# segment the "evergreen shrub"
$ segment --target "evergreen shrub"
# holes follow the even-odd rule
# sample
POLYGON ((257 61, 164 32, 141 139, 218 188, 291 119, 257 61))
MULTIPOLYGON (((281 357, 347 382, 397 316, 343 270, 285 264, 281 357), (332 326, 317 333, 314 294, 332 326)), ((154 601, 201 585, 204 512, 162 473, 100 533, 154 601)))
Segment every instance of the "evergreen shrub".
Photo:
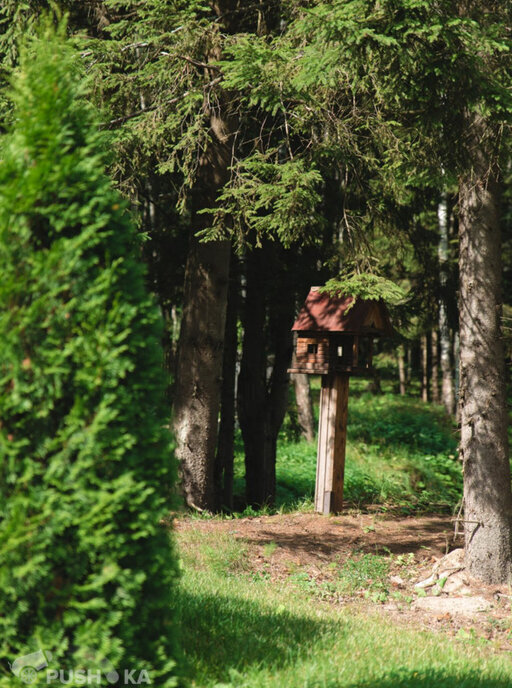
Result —
MULTIPOLYGON (((52 30, 49 23, 22 52, 19 70, 13 78, 14 124, 2 142, 0 173, 0 638, 1 653, 0 688, 23 684, 12 674, 8 663, 41 650, 50 658, 47 670, 71 672, 102 670, 102 686, 113 683, 116 669, 122 686, 125 668, 137 680, 145 670, 152 685, 166 688, 175 684, 177 644, 175 619, 177 563, 164 514, 169 512, 175 475, 164 398, 160 313, 146 289, 136 231, 126 205, 105 173, 109 140, 98 130, 97 116, 89 104, 79 58, 65 42, 65 29, 52 30)), ((45 669, 32 676, 34 682, 46 683, 45 669)), ((67 685, 83 685, 82 675, 77 673, 67 685)))

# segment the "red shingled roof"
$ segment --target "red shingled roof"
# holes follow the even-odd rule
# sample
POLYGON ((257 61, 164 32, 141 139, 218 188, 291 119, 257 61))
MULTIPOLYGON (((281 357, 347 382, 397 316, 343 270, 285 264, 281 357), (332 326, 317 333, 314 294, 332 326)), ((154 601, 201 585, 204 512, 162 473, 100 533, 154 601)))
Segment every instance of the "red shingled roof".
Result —
POLYGON ((338 297, 331 297, 318 291, 318 287, 312 287, 302 308, 292 328, 295 331, 308 331, 341 332, 352 334, 358 334, 362 333, 392 336, 393 332, 386 306, 381 301, 356 299, 354 304, 354 297, 342 295, 338 297))

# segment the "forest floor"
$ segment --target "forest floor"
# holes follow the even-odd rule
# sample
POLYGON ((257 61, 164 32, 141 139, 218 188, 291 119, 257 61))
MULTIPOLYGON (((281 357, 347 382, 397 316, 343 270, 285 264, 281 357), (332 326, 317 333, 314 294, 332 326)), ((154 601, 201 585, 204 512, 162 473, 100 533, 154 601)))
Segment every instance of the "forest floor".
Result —
POLYGON ((198 568, 211 568, 228 577, 237 577, 244 585, 259 584, 269 589, 287 590, 312 604, 318 603, 353 614, 378 615, 399 628, 421 630, 436 634, 441 642, 465 641, 475 646, 485 647, 493 654, 509 654, 512 650, 511 590, 506 586, 485 586, 463 575, 459 589, 447 593, 439 584, 417 589, 416 584, 429 578, 437 562, 460 545, 463 538, 454 534, 454 518, 448 515, 400 516, 377 511, 373 513, 349 513, 328 517, 310 513, 300 513, 231 519, 210 519, 182 518, 176 522, 178 538, 187 551, 186 559, 198 568), (481 603, 482 611, 460 611, 455 605, 462 600, 481 603))

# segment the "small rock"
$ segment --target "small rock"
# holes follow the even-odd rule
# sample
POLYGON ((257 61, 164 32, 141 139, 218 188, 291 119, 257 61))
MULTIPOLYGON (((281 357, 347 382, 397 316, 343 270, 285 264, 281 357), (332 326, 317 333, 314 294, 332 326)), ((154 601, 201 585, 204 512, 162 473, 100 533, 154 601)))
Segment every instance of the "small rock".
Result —
POLYGON ((422 589, 433 586, 437 582, 438 578, 438 577, 435 573, 428 578, 414 585, 415 588, 422 589))
MULTIPOLYGON (((432 570, 432 575, 426 579, 417 583, 414 587, 418 589, 423 589, 434 586, 439 580, 451 578, 460 571, 464 570, 464 549, 456 549, 451 552, 437 561, 432 570)), ((457 584, 454 584, 452 591, 458 590, 457 584)), ((448 585, 448 581, 446 581, 444 588, 448 585)))
POLYGON ((465 583, 464 576, 463 572, 456 572, 450 576, 442 588, 443 591, 447 593, 452 593, 460 590, 465 587, 465 583))
POLYGON ((460 548, 455 550, 454 550, 445 556, 434 566, 433 570, 441 578, 461 570, 464 569, 464 550, 460 548))
POLYGON ((393 576, 390 576, 390 582, 394 585, 400 587, 404 587, 405 583, 405 582, 400 576, 396 575, 393 576))
POLYGON ((397 604, 393 602, 390 602, 383 605, 383 609, 387 611, 399 611, 399 608, 397 604))
POLYGON ((417 599, 413 604, 413 609, 419 609, 437 614, 468 615, 485 611, 493 606, 490 602, 479 596, 473 597, 426 597, 417 599))

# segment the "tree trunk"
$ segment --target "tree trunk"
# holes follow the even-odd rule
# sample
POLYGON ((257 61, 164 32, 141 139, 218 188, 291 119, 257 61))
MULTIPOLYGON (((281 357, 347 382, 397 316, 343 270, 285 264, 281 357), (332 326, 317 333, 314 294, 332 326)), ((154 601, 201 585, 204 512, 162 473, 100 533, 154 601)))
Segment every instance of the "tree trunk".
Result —
POLYGON ((236 259, 233 255, 232 260, 228 296, 223 361, 223 377, 221 397, 221 415, 215 469, 215 479, 217 502, 217 509, 225 508, 229 510, 233 509, 233 488, 234 444, 236 396, 235 390, 236 382, 237 347, 238 335, 238 275, 236 259))
POLYGON ((399 345, 397 352, 398 365, 399 383, 399 391, 401 396, 406 396, 406 375, 405 364, 404 345, 399 345))
POLYGON ((215 242, 200 244, 194 239, 187 263, 183 313, 179 349, 174 404, 174 426, 177 444, 176 452, 181 463, 182 485, 187 504, 195 508, 213 510, 215 506, 214 483, 214 469, 222 373, 223 347, 230 252, 229 242, 215 242))
POLYGON ((244 333, 240 371, 238 379, 238 393, 237 397, 238 415, 244 444, 246 493, 248 503, 255 506, 263 504, 271 488, 266 482, 265 477, 269 472, 265 464, 268 459, 265 449, 266 402, 267 398, 265 323, 266 319, 266 286, 268 282, 266 274, 267 262, 263 254, 266 249, 254 249, 247 254, 246 265, 246 288, 243 318, 244 333))
POLYGON ((244 334, 242 358, 238 383, 238 415, 244 443, 246 476, 246 495, 248 504, 255 507, 273 503, 275 498, 275 470, 277 438, 287 407, 289 377, 287 373, 292 353, 292 337, 291 328, 294 310, 294 293, 283 276, 285 268, 278 256, 284 252, 274 245, 265 243, 264 248, 252 250, 247 256, 246 295, 244 318, 244 334), (273 354, 272 373, 268 375, 269 353, 273 354))
POLYGON ((375 395, 382 394, 381 379, 381 374, 378 368, 374 367, 372 373, 372 378, 368 385, 367 389, 370 393, 375 395))
MULTIPOLYGON (((453 350, 454 372, 454 389, 455 399, 458 400, 460 395, 460 341, 459 332, 455 331, 453 338, 453 350)), ((455 409, 456 423, 460 426, 460 404, 456 402, 455 409)))
POLYGON ((309 442, 313 441, 315 437, 314 418, 312 400, 310 389, 309 376, 304 373, 295 373, 292 377, 294 384, 296 400, 297 404, 298 420, 303 438, 309 442))
POLYGON ((410 385, 412 380, 413 374, 413 344, 412 342, 405 345, 405 357, 406 361, 405 368, 405 382, 407 389, 410 385))
POLYGON ((422 373, 421 384, 421 398, 423 402, 428 402, 428 342, 427 335, 423 334, 421 337, 420 347, 421 349, 421 369, 422 373))
POLYGON ((432 329, 431 336, 431 397, 434 404, 440 404, 439 389, 439 368, 438 345, 438 333, 436 329, 432 329))
POLYGON ((439 325, 440 359, 442 379, 442 402, 448 414, 453 415, 455 407, 455 398, 454 394, 451 355, 450 333, 447 310, 446 288, 447 282, 447 264, 449 255, 448 248, 448 216, 447 195, 443 193, 438 208, 439 243, 438 248, 440 286, 439 309, 439 325))
POLYGON ((460 180, 459 204, 460 270, 460 372, 461 456, 464 468, 466 563, 470 574, 488 583, 507 583, 512 575, 512 497, 507 435, 507 415, 503 343, 501 335, 501 255, 499 201, 499 186, 491 159, 495 139, 480 116, 469 117, 468 130, 471 134, 470 148, 472 172, 460 180))
MULTIPOLYGON (((219 191, 229 178, 229 169, 232 162, 232 144, 238 125, 236 115, 231 112, 229 95, 220 90, 215 100, 205 97, 204 111, 210 122, 210 140, 200 159, 196 182, 192 194, 192 233, 185 277, 184 304, 178 351, 173 421, 177 445, 176 453, 181 465, 182 487, 187 504, 196 508, 211 510, 215 508, 214 473, 220 403, 224 338, 231 249, 229 241, 216 241, 200 243, 196 236, 198 231, 208 226, 208 217, 199 212, 205 208, 214 207, 219 191)), ((221 58, 220 47, 214 46, 207 58, 213 61, 221 58)), ((223 16, 224 6, 221 2, 217 8, 219 15, 223 16)))

